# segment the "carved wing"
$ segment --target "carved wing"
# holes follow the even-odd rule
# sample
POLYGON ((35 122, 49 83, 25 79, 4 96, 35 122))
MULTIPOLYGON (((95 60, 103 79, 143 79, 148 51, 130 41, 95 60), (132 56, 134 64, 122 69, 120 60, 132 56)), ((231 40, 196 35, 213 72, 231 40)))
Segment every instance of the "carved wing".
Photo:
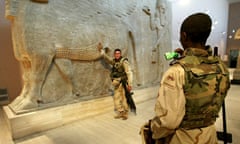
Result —
POLYGON ((55 10, 55 11, 57 15, 63 17, 61 18, 65 18, 67 17, 72 19, 76 19, 79 21, 85 22, 92 18, 101 16, 102 15, 108 15, 115 16, 119 18, 123 18, 128 16, 132 14, 135 10, 137 5, 137 0, 119 0, 121 1, 113 0, 49 0, 49 4, 50 9, 55 10))
POLYGON ((18 11, 17 18, 15 25, 16 29, 15 30, 24 35, 24 42, 28 44, 26 49, 34 47, 34 50, 38 51, 43 48, 52 48, 52 44, 62 45, 59 50, 59 55, 69 58, 74 59, 88 60, 89 59, 95 59, 99 56, 93 56, 96 52, 96 45, 100 40, 110 47, 119 47, 119 43, 123 48, 127 47, 127 32, 128 28, 125 23, 123 19, 126 18, 135 12, 137 8, 137 0, 119 0, 121 1, 113 0, 49 0, 48 3, 42 3, 34 2, 31 0, 22 0, 18 2, 18 11), (90 53, 91 57, 86 55, 90 53))

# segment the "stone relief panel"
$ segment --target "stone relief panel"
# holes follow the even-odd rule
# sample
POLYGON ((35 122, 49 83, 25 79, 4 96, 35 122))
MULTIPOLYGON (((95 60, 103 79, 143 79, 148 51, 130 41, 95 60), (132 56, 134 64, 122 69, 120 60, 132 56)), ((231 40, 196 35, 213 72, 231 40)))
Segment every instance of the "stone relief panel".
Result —
POLYGON ((9 106, 17 114, 60 105, 112 95, 111 81, 109 76, 111 68, 102 58, 96 47, 99 42, 110 49, 108 54, 112 55, 114 48, 121 48, 124 56, 128 57, 133 69, 135 88, 142 88, 159 82, 163 73, 166 69, 168 63, 164 58, 164 53, 171 50, 171 5, 165 0, 130 0, 123 0, 119 1, 113 0, 90 0, 86 1, 78 0, 6 0, 6 18, 10 20, 12 24, 12 35, 15 57, 22 65, 24 86, 21 93, 9 106))

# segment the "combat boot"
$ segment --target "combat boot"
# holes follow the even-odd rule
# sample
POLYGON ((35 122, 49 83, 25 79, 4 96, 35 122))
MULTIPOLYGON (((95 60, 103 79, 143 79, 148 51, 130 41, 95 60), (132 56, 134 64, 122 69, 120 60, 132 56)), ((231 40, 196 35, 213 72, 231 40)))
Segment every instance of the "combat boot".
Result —
POLYGON ((115 119, 119 119, 122 118, 123 112, 117 112, 119 113, 115 116, 114 117, 115 119))
POLYGON ((128 118, 128 111, 127 113, 126 111, 122 113, 122 120, 127 120, 128 118))
POLYGON ((122 120, 124 120, 128 119, 128 112, 124 111, 121 112, 120 112, 115 116, 113 117, 116 119, 118 119, 122 118, 122 120))

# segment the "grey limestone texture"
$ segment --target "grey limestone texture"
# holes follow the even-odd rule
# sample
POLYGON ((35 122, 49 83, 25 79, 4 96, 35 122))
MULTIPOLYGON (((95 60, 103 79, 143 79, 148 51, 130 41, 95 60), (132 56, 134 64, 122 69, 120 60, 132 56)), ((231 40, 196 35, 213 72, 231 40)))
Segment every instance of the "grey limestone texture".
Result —
POLYGON ((21 93, 9 106, 16 114, 82 101, 111 95, 112 91, 111 82, 109 75, 112 68, 103 60, 97 48, 98 43, 102 43, 104 47, 110 48, 108 54, 112 56, 114 48, 119 48, 123 50, 123 55, 128 58, 133 70, 134 80, 134 88, 140 88, 149 86, 160 81, 162 74, 168 66, 169 62, 164 59, 164 53, 171 50, 171 5, 165 0, 87 0, 5 0, 6 6, 6 17, 12 23, 12 40, 16 59, 21 63, 23 70, 22 76, 24 83, 21 93))

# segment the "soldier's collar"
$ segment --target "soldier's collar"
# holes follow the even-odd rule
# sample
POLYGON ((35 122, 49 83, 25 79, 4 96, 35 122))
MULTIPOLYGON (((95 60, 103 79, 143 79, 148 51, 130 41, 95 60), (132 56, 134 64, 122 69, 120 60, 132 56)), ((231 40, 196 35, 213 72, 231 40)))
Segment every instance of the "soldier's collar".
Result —
POLYGON ((187 48, 184 52, 184 54, 182 55, 189 56, 194 56, 205 57, 209 56, 208 51, 204 49, 194 48, 187 48))

